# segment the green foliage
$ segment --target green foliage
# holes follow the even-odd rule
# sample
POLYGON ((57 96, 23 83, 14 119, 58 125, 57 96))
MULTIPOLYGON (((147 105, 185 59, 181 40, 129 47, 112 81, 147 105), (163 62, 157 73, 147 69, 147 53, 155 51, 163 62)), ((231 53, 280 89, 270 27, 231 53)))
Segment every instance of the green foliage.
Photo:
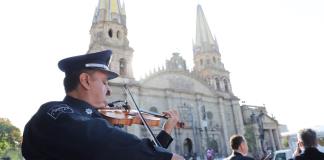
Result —
POLYGON ((324 138, 319 138, 319 144, 322 146, 324 146, 324 138))
POLYGON ((289 148, 289 142, 288 137, 284 137, 282 141, 283 147, 285 148, 289 148))
POLYGON ((17 148, 13 149, 9 149, 4 153, 2 157, 10 157, 11 160, 23 160, 23 156, 22 156, 20 148, 17 148))
POLYGON ((8 152, 8 150, 19 150, 19 149, 21 145, 22 139, 20 130, 17 127, 13 126, 9 120, 4 118, 0 118, 0 158, 8 152))
POLYGON ((253 126, 251 125, 246 125, 245 128, 245 134, 244 136, 248 144, 249 150, 250 151, 256 151, 256 143, 255 134, 253 128, 253 126))

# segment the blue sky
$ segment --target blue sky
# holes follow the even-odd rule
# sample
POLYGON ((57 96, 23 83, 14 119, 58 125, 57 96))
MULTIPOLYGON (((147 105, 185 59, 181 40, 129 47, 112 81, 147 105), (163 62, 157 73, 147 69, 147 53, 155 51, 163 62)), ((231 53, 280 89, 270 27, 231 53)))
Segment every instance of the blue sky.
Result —
MULTIPOLYGON (((280 123, 287 124, 290 129, 295 130, 299 128, 324 124, 320 119, 324 110, 322 98, 324 87, 323 81, 324 27, 324 2, 317 0, 244 0, 159 0, 154 1, 146 0, 125 0, 127 18, 128 36, 131 47, 135 50, 133 65, 134 74, 137 79, 144 76, 149 70, 164 64, 166 59, 171 57, 173 52, 178 52, 186 59, 188 67, 192 69, 192 41, 195 37, 195 23, 197 2, 201 4, 212 32, 217 39, 225 68, 231 72, 231 81, 234 94, 248 104, 259 105, 265 104, 270 114, 273 114, 280 123)), ((57 63, 61 58, 86 53, 90 41, 89 32, 94 11, 98 0, 69 1, 59 0, 54 1, 40 0, 0 1, 0 42, 1 94, 0 117, 7 117, 16 125, 22 129, 27 121, 43 102, 55 100, 61 100, 64 96, 62 81, 64 75, 57 69, 57 63)))

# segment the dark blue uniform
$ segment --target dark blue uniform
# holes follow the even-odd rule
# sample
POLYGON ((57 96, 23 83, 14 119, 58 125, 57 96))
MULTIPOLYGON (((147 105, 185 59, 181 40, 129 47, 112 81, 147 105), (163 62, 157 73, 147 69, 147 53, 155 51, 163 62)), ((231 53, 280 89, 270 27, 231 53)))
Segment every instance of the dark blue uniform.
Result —
POLYGON ((320 152, 317 148, 306 148, 304 152, 300 155, 295 157, 295 160, 324 160, 324 153, 320 152))
POLYGON ((230 156, 225 159, 228 160, 254 160, 254 159, 250 157, 244 156, 240 153, 234 151, 230 156))
POLYGON ((166 132, 161 131, 157 138, 164 148, 154 146, 151 140, 147 139, 140 139, 133 135, 111 125, 89 104, 83 101, 67 96, 62 102, 50 102, 42 105, 38 111, 27 124, 25 127, 23 138, 22 149, 23 156, 28 160, 40 159, 61 160, 65 159, 72 160, 76 159, 77 160, 135 160, 170 160, 173 154, 166 149, 173 139, 166 132))

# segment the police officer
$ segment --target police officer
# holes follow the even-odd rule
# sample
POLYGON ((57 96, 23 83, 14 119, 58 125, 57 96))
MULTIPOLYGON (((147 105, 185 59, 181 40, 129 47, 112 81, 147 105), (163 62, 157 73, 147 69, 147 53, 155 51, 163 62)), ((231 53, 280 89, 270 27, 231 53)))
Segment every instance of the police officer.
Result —
POLYGON ((157 138, 163 147, 154 146, 151 140, 147 139, 141 139, 109 124, 100 114, 96 109, 101 108, 106 106, 106 95, 110 90, 107 81, 118 76, 115 72, 110 71, 108 67, 112 52, 109 50, 100 52, 71 57, 61 60, 58 64, 59 68, 65 73, 64 84, 66 95, 63 101, 48 102, 42 105, 34 116, 29 121, 25 127, 23 136, 22 151, 23 155, 27 160, 42 159, 61 160, 65 159, 74 160, 102 160, 171 160, 184 159, 176 154, 172 153, 166 149, 172 141, 170 134, 172 130, 176 125, 179 119, 179 114, 173 110, 164 113, 170 117, 164 125, 163 130, 158 134, 157 138))

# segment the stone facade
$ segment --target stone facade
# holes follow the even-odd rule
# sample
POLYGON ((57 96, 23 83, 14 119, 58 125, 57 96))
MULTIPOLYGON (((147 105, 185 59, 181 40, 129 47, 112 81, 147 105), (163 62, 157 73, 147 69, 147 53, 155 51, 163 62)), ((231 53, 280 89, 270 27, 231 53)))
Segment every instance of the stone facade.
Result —
POLYGON ((90 31, 91 38, 88 53, 100 51, 108 49, 112 49, 113 55, 110 65, 110 69, 120 74, 120 77, 134 80, 132 68, 132 62, 133 54, 134 50, 129 46, 129 42, 127 36, 128 31, 126 25, 126 14, 124 8, 124 4, 122 8, 120 6, 119 0, 100 0, 93 19, 92 25, 90 31))
MULTIPOLYGON (((126 15, 124 6, 120 6, 119 0, 99 0, 99 4, 96 10, 92 26, 90 30, 91 38, 89 49, 89 53, 107 49, 112 49, 113 56, 110 68, 120 74, 121 76, 109 82, 113 91, 112 95, 106 98, 110 101, 121 100, 127 100, 131 106, 135 106, 127 93, 123 90, 123 85, 126 84, 132 93, 137 104, 143 109, 157 112, 161 112, 173 108, 179 111, 181 120, 186 123, 185 128, 178 128, 173 131, 174 142, 170 145, 170 150, 183 155, 194 155, 203 156, 208 148, 213 148, 218 156, 227 156, 231 151, 229 147, 229 137, 234 134, 244 134, 244 114, 239 103, 239 99, 233 94, 229 74, 221 61, 221 57, 216 40, 212 35, 200 5, 197 6, 196 40, 193 46, 194 62, 194 66, 191 72, 187 69, 186 62, 178 53, 173 53, 173 57, 166 61, 165 68, 160 68, 143 79, 138 81, 134 79, 133 73, 131 65, 134 50, 130 46, 127 38, 126 15)), ((123 129, 140 137, 148 137, 149 135, 143 126, 130 126, 123 129)), ((161 127, 153 127, 153 132, 158 133, 161 127)))
POLYGON ((261 106, 242 105, 242 112, 246 133, 251 135, 246 135, 246 137, 252 136, 251 137, 249 144, 250 142, 250 149, 252 154, 256 157, 262 158, 260 157, 267 154, 271 152, 282 149, 283 147, 281 143, 280 129, 279 128, 280 126, 278 122, 272 117, 268 115, 265 107, 261 106))
MULTIPOLYGON (((194 74, 186 70, 181 71, 177 70, 173 70, 163 69, 138 82, 132 83, 128 83, 128 86, 132 92, 136 102, 141 108, 161 113, 160 112, 173 108, 180 112, 181 121, 185 122, 185 128, 175 129, 172 136, 175 138, 170 148, 174 151, 183 155, 191 153, 202 154, 204 153, 208 146, 213 148, 220 155, 227 156, 230 152, 228 141, 229 137, 234 134, 237 133, 243 134, 243 125, 238 123, 243 121, 239 120, 240 114, 240 107, 238 103, 238 99, 229 93, 222 93, 216 90, 205 81, 196 77, 194 74), (237 110, 239 112, 233 112, 237 110)), ((121 84, 111 82, 113 93, 109 98, 110 101, 127 98, 129 101, 129 95, 125 95, 121 84)), ((127 128, 128 131, 136 134, 141 137, 147 137, 148 135, 142 126, 133 126, 127 128)), ((159 132, 161 127, 155 127, 153 131, 159 132)), ((132 101, 128 102, 133 106, 132 101)))

